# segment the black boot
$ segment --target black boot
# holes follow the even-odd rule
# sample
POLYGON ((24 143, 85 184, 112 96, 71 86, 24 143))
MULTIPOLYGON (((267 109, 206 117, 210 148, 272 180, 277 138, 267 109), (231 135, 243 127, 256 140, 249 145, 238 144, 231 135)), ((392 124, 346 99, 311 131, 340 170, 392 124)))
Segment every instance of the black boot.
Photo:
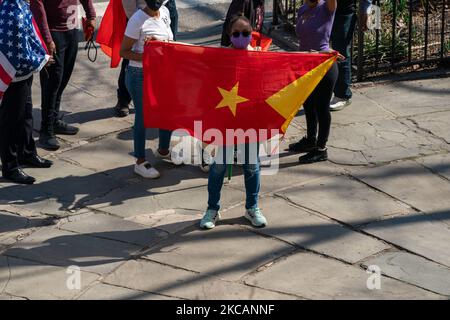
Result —
POLYGON ((16 169, 9 171, 3 171, 3 178, 12 182, 20 184, 25 184, 29 185, 33 184, 36 180, 32 177, 23 172, 21 168, 16 168, 16 169))
POLYGON ((120 118, 128 116, 130 112, 129 107, 129 103, 121 102, 123 101, 118 101, 115 107, 114 108, 114 112, 115 116, 120 118))
POLYGON ((43 133, 41 132, 39 139, 39 146, 46 150, 55 151, 59 149, 61 147, 60 146, 55 136, 47 133, 43 133))
POLYGON ((70 125, 65 122, 61 120, 57 120, 54 126, 54 130, 55 134, 66 135, 76 135, 79 131, 79 129, 77 127, 70 125))
POLYGON ((29 157, 19 158, 19 164, 34 168, 50 168, 53 164, 53 162, 49 160, 39 157, 41 156, 35 155, 33 155, 29 157))
POLYGON ((299 142, 295 143, 289 145, 289 151, 294 152, 302 153, 306 153, 311 151, 315 149, 317 147, 317 143, 315 139, 311 139, 305 136, 299 142))
POLYGON ((327 149, 321 150, 317 148, 304 155, 299 158, 299 163, 302 164, 306 164, 324 161, 327 161, 328 159, 327 149))

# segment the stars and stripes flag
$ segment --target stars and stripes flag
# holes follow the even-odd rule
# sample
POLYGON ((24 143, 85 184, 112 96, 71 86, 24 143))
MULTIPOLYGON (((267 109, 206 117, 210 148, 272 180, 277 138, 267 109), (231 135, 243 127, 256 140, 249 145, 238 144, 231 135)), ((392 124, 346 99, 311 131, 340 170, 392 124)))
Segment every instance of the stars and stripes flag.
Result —
POLYGON ((50 58, 48 54, 47 49, 37 26, 33 18, 29 7, 29 3, 23 0, 0 0, 0 103, 10 83, 24 80, 30 77, 33 73, 38 72, 43 68, 50 58))

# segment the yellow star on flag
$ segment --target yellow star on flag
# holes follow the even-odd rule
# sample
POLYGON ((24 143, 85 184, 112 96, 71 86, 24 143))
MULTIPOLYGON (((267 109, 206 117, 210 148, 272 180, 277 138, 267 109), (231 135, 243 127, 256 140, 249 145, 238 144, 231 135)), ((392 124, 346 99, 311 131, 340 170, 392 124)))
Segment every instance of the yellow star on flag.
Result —
POLYGON ((241 103, 245 102, 250 100, 238 95, 238 91, 239 83, 238 81, 235 86, 229 91, 222 88, 218 87, 218 89, 222 96, 222 100, 220 102, 216 107, 216 109, 225 107, 229 107, 230 110, 234 116, 236 116, 237 106, 240 102, 241 103))

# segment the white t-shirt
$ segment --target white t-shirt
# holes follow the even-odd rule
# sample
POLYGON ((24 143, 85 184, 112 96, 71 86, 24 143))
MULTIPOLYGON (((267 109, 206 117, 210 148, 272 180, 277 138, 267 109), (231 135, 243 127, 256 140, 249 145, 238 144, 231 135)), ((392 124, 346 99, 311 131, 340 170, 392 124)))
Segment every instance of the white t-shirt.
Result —
MULTIPOLYGON (((138 10, 129 20, 125 33, 127 37, 137 40, 131 50, 136 53, 143 53, 144 51, 145 38, 148 36, 153 36, 158 40, 164 41, 165 40, 173 41, 173 34, 170 27, 170 23, 171 23, 169 10, 164 5, 160 9, 160 17, 150 17, 147 13, 142 10, 138 10)), ((134 61, 130 60, 130 66, 143 68, 142 62, 134 61)))

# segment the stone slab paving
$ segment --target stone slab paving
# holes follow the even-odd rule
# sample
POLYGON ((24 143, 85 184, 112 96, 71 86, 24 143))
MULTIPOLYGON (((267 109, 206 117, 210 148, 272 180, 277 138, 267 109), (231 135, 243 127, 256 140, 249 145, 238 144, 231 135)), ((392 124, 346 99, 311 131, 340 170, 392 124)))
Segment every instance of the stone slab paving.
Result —
MULTIPOLYGON (((289 143, 298 141, 306 133, 303 109, 298 113, 280 146, 279 170, 275 174, 267 175, 267 163, 263 162, 260 205, 269 219, 269 227, 255 230, 243 217, 245 198, 242 168, 235 166, 232 180, 225 183, 222 194, 222 220, 216 230, 201 232, 197 224, 207 206, 207 175, 192 165, 175 166, 166 160, 157 159, 153 153, 159 141, 156 130, 147 130, 147 157, 163 175, 157 180, 142 179, 133 173, 132 140, 133 114, 123 119, 112 118, 119 69, 110 69, 108 59, 101 52, 96 63, 89 62, 80 42, 79 57, 70 83, 63 97, 62 112, 66 121, 81 128, 79 135, 59 137, 62 148, 55 153, 39 149, 39 154, 55 161, 52 170, 24 169, 38 179, 34 186, 15 186, 0 178, 0 299, 287 299, 315 298, 338 299, 385 299, 448 298, 449 239, 450 149, 448 130, 450 110, 450 78, 406 81, 354 88, 353 102, 348 108, 333 114, 329 150, 330 162, 298 166, 298 155, 285 152, 289 143), (369 275, 364 268, 371 264, 379 265, 384 275, 381 290, 368 290, 366 284, 369 275), (68 290, 66 267, 77 264, 82 269, 82 290, 68 290)), ((180 9, 180 39, 187 42, 218 46, 223 18, 228 6, 226 1, 198 6, 196 1, 184 1, 189 4, 180 9)), ((40 87, 36 76, 33 90, 36 135, 40 125, 40 87)), ((273 51, 282 50, 274 44, 273 51)))
POLYGON ((99 283, 94 285, 85 292, 75 299, 80 300, 173 300, 173 297, 168 297, 161 295, 154 294, 142 291, 139 291, 121 287, 111 285, 102 283, 99 283))
POLYGON ((438 176, 431 173, 431 171, 414 161, 403 161, 375 168, 368 168, 354 171, 353 175, 366 183, 408 204, 425 212, 432 213, 450 210, 450 186, 449 182, 438 176))
POLYGON ((84 271, 102 274, 107 274, 124 262, 134 253, 138 251, 141 247, 116 241, 113 241, 95 237, 95 233, 90 236, 85 234, 79 234, 53 228, 53 227, 42 228, 28 236, 19 243, 2 254, 17 258, 29 260, 40 263, 42 265, 54 265, 66 268, 73 265, 77 265, 84 271))
POLYGON ((381 289, 368 290, 367 285, 368 274, 363 269, 336 261, 308 253, 298 253, 276 263, 271 267, 259 273, 255 273, 246 279, 245 283, 267 289, 290 293, 310 299, 442 299, 443 297, 402 282, 386 278, 381 279, 381 289))
POLYGON ((334 219, 344 222, 350 225, 359 225, 374 221, 390 216, 410 211, 408 207, 381 193, 374 190, 360 182, 345 175, 330 177, 315 181, 277 193, 278 194, 303 207, 314 210, 334 219))
POLYGON ((441 152, 448 149, 448 145, 432 135, 415 130, 409 125, 401 122, 395 119, 385 119, 383 120, 357 123, 343 127, 341 126, 333 128, 330 133, 330 141, 329 145, 333 148, 330 157, 331 161, 342 164, 373 164, 416 157, 441 152), (350 157, 351 154, 356 154, 356 156, 350 157), (362 154, 362 158, 357 154, 362 154))
MULTIPOLYGON (((191 211, 195 215, 202 213, 206 210, 207 204, 207 186, 202 186, 198 187, 194 186, 190 186, 179 190, 170 191, 162 194, 155 194, 151 188, 147 189, 141 184, 134 184, 122 189, 116 190, 103 197, 91 201, 87 204, 89 208, 103 211, 108 213, 127 218, 144 214, 150 214, 164 210, 173 210, 182 209, 185 211, 191 211)), ((237 205, 245 200, 245 192, 224 186, 223 188, 221 202, 224 208, 233 205, 237 205)), ((181 184, 189 184, 189 180, 180 181, 181 184)), ((163 184, 168 183, 161 180, 163 184)))
POLYGON ((400 81, 381 86, 377 86, 366 88, 361 91, 369 98, 375 101, 386 109, 400 116, 406 116, 429 113, 436 111, 448 110, 449 104, 450 92, 447 79, 431 79, 412 81, 400 81))
MULTIPOLYGON (((393 113, 385 109, 379 104, 358 91, 356 91, 352 97, 352 103, 347 107, 339 112, 334 112, 332 115, 332 122, 333 128, 336 127, 358 123, 367 122, 368 120, 373 121, 392 119, 396 117, 393 113)), ((304 117, 301 117, 303 123, 306 127, 306 122, 304 117)))
POLYGON ((423 114, 408 118, 417 125, 417 127, 428 131, 435 136, 443 139, 445 142, 450 143, 450 134, 448 129, 450 126, 450 111, 445 111, 429 114, 423 114))
POLYGON ((417 254, 439 263, 450 267, 450 252, 449 248, 450 234, 450 211, 442 212, 401 216, 378 222, 371 224, 364 228, 365 231, 417 254))
POLYGON ((61 223, 58 227, 60 229, 83 234, 89 234, 90 236, 123 242, 140 246, 150 246, 166 238, 167 233, 161 229, 151 228, 120 218, 101 214, 88 213, 78 216, 69 218, 67 223, 61 223))
POLYGON ((141 260, 132 260, 122 266, 106 278, 104 282, 133 289, 170 296, 175 298, 215 300, 220 299, 230 300, 253 299, 258 300, 299 299, 300 297, 293 295, 279 293, 249 286, 239 283, 226 281, 215 278, 149 261, 141 260))
POLYGON ((82 167, 71 164, 65 161, 55 160, 53 167, 47 170, 37 169, 26 169, 27 173, 33 175, 37 180, 36 184, 31 186, 16 185, 11 183, 4 183, 0 191, 2 195, 1 202, 5 202, 50 215, 67 215, 69 211, 81 207, 85 202, 109 192, 111 190, 126 184, 122 181, 113 179, 102 173, 98 173, 82 167))
MULTIPOLYGON (((273 193, 283 189, 287 188, 291 185, 297 185, 326 177, 340 174, 344 172, 344 170, 333 163, 327 162, 318 163, 306 166, 302 166, 298 164, 299 154, 291 154, 284 151, 279 155, 278 165, 275 161, 266 166, 262 166, 261 170, 261 193, 273 193)), ((231 186, 245 191, 244 177, 242 168, 238 166, 233 166, 233 176, 229 184, 231 186)), ((283 143, 281 150, 285 150, 288 146, 283 143)))
MULTIPOLYGON (((335 221, 318 216, 301 209, 279 198, 265 198, 260 201, 260 206, 270 223, 268 227, 258 230, 259 233, 282 240, 302 248, 310 250, 351 263, 355 263, 367 257, 389 248, 389 246, 382 242, 345 227, 335 221)), ((242 210, 233 209, 226 213, 226 218, 240 218, 239 222, 250 227, 249 223, 242 217, 242 210)))
POLYGON ((256 269, 294 250, 294 247, 277 240, 261 237, 254 233, 234 226, 229 226, 230 221, 225 221, 211 233, 200 230, 196 226, 174 236, 143 253, 142 257, 165 264, 206 274, 212 275, 229 280, 237 280, 256 269))
POLYGON ((409 253, 396 251, 394 252, 386 252, 379 256, 370 259, 364 262, 365 267, 373 265, 377 266, 381 269, 382 273, 396 279, 410 283, 442 295, 450 296, 450 268, 441 265, 409 253))
POLYGON ((37 217, 26 217, 14 214, 8 212, 0 211, 0 252, 10 246, 23 239, 27 235, 34 231, 36 228, 48 225, 53 224, 52 220, 46 217, 39 218, 37 217))
POLYGON ((450 154, 439 154, 441 155, 437 155, 421 158, 417 160, 417 161, 434 172, 435 173, 449 180, 450 180, 450 154))
MULTIPOLYGON (((77 295, 78 291, 69 289, 67 285, 68 275, 65 268, 42 264, 15 258, 0 256, 0 292, 8 294, 17 297, 24 297, 28 299, 72 299, 77 295)), ((87 272, 81 271, 81 287, 87 286, 98 279, 98 275, 87 272)))
POLYGON ((166 231, 171 234, 176 233, 196 224, 198 224, 199 220, 202 218, 203 214, 202 212, 196 212, 191 210, 179 209, 168 209, 157 211, 147 214, 138 215, 127 218, 124 220, 135 222, 147 227, 155 228, 166 231))

